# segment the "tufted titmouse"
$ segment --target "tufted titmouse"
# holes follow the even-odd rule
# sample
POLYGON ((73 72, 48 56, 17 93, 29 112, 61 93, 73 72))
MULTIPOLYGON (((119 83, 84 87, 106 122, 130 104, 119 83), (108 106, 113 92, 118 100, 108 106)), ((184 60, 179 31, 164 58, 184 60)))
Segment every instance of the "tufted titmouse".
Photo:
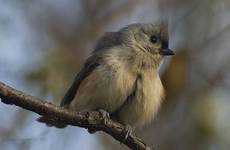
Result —
MULTIPOLYGON (((174 52, 168 48, 168 33, 167 26, 161 24, 156 25, 156 24, 147 23, 145 24, 132 24, 127 26, 116 32, 110 32, 105 34, 98 42, 95 49, 86 61, 83 67, 77 75, 62 101, 61 106, 71 110, 78 111, 103 110, 107 111, 110 114, 111 118, 125 125, 129 125, 133 128, 140 127, 150 122, 158 110, 164 95, 164 91, 158 72, 159 67, 163 60, 163 57, 167 55, 174 55, 174 52)), ((65 124, 54 122, 49 122, 42 116, 39 121, 48 123, 57 127, 65 127, 65 124)))

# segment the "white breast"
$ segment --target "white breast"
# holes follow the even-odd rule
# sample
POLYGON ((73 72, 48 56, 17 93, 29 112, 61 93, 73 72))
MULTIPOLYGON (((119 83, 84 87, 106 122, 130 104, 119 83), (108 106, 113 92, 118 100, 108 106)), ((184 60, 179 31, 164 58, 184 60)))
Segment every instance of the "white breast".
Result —
POLYGON ((141 79, 138 79, 137 84, 136 92, 134 97, 123 107, 117 115, 118 120, 125 124, 128 124, 135 128, 135 127, 139 127, 144 125, 150 122, 154 117, 159 108, 164 95, 164 92, 162 84, 160 80, 159 76, 150 71, 151 72, 147 72, 143 73, 141 79))

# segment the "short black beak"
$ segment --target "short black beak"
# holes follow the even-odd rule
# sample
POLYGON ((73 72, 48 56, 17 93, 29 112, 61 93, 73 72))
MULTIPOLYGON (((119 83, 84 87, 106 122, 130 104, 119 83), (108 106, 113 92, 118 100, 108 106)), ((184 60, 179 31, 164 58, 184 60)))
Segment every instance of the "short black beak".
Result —
POLYGON ((160 54, 164 56, 175 55, 175 54, 172 50, 168 49, 161 49, 160 52, 160 54))

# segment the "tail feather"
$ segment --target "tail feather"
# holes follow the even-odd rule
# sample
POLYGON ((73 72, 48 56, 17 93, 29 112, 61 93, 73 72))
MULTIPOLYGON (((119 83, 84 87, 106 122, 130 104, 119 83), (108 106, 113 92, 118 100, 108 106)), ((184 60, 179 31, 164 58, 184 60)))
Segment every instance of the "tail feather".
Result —
POLYGON ((52 127, 61 128, 65 128, 67 125, 64 123, 59 122, 51 118, 50 118, 43 116, 38 118, 37 117, 37 121, 43 123, 45 123, 47 126, 52 127))

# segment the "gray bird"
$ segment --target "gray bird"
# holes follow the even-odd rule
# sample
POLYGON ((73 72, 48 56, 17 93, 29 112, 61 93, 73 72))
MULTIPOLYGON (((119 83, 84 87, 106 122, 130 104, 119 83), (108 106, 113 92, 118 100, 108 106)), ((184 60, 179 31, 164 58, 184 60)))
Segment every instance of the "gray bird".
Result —
MULTIPOLYGON (((132 24, 125 27, 116 32, 110 32, 105 34, 98 42, 95 49, 87 59, 83 67, 77 75, 62 101, 61 106, 74 111, 80 111, 103 110, 109 113, 111 118, 125 125, 128 125, 134 129, 149 123, 157 112, 164 97, 164 91, 158 72, 161 63, 162 63, 164 56, 170 55, 174 55, 173 51, 168 48, 168 34, 167 25, 159 24, 153 24, 149 23, 143 24, 132 24)), ((40 117, 39 121, 48 123, 57 127, 65 127, 64 123, 50 122, 44 117, 40 117)))

